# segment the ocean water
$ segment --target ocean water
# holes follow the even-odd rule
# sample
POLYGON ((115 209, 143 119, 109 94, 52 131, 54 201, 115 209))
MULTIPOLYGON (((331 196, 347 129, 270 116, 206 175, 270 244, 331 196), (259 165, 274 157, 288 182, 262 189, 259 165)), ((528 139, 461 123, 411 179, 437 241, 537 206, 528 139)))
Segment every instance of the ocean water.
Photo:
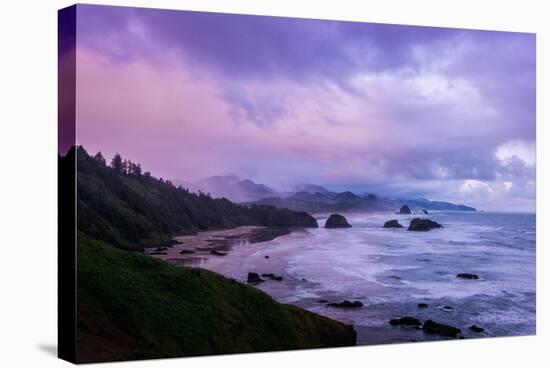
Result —
MULTIPOLYGON (((463 338, 473 338, 495 336, 530 335, 536 333, 535 236, 535 214, 525 214, 441 212, 421 216, 441 223, 445 228, 424 232, 405 231, 410 219, 420 215, 376 214, 345 214, 352 227, 345 229, 310 229, 293 232, 270 241, 255 243, 244 242, 242 237, 232 246, 226 256, 193 256, 193 266, 205 268, 245 282, 248 272, 274 273, 283 277, 281 282, 269 280, 256 286, 283 303, 293 304, 340 321, 353 324, 358 331, 358 344, 374 344, 443 339, 416 329, 391 326, 388 322, 392 318, 411 316, 423 321, 429 319, 461 328, 463 338), (346 299, 362 301, 364 307, 356 309, 344 309, 329 307, 321 300, 340 302, 346 299), (383 222, 397 218, 405 229, 383 229, 383 222), (464 280, 456 278, 456 273, 476 273, 480 280, 464 280), (474 324, 486 329, 481 333, 475 333, 468 328, 474 324), (427 303, 429 308, 419 309, 418 303, 427 303)), ((319 226, 324 225, 327 216, 318 215, 319 226)))

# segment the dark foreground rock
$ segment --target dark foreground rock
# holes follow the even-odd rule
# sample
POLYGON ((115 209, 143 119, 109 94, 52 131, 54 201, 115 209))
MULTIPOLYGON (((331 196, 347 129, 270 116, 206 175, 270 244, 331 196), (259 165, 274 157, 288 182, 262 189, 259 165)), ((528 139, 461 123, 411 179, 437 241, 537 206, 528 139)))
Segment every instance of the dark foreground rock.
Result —
POLYGON ((400 209, 399 213, 402 214, 411 214, 411 210, 407 205, 403 205, 400 209))
POLYGON ((447 337, 456 337, 461 331, 461 330, 452 326, 447 325, 435 322, 431 320, 427 320, 423 325, 422 329, 426 332, 441 335, 447 337))
POLYGON ((469 327, 470 330, 474 332, 479 333, 484 332, 484 329, 483 328, 476 325, 473 325, 469 327))
POLYGON ((398 220, 394 219, 395 220, 390 220, 385 222, 383 226, 383 228, 402 228, 404 227, 400 224, 399 224, 398 220))
POLYGON ((262 282, 266 281, 262 279, 257 273, 249 272, 247 278, 247 282, 250 283, 256 283, 262 282))
POLYGON ((471 280, 475 280, 479 279, 479 276, 475 274, 467 273, 460 273, 456 275, 457 278, 471 280))
POLYGON ((329 303, 326 305, 332 307, 345 308, 358 308, 363 306, 363 303, 356 301, 352 302, 347 300, 342 301, 344 302, 338 303, 329 303))
POLYGON ((331 214, 327 220, 324 227, 327 228, 347 228, 351 227, 347 220, 343 215, 337 214, 331 214))
POLYGON ((406 316, 401 318, 396 319, 392 319, 388 322, 392 325, 411 326, 419 326, 423 324, 417 319, 413 317, 406 316))
POLYGON ((409 226, 408 231, 428 231, 433 229, 442 228, 443 228, 443 226, 436 222, 428 219, 414 218, 415 219, 412 219, 409 226))

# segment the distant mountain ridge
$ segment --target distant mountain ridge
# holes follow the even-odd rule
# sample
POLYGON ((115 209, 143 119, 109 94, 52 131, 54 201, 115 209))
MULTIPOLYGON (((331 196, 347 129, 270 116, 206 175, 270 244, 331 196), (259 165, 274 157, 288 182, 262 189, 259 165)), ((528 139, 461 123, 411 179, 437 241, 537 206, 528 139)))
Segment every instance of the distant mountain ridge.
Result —
POLYGON ((433 201, 423 198, 399 198, 395 199, 382 197, 373 194, 359 195, 350 191, 338 192, 331 191, 320 185, 312 184, 305 184, 296 186, 295 191, 285 192, 278 192, 266 185, 257 183, 249 179, 240 179, 237 175, 231 175, 212 176, 193 183, 174 180, 175 184, 184 186, 191 191, 208 193, 215 197, 224 197, 234 202, 245 204, 259 204, 312 213, 336 211, 374 211, 378 212, 387 211, 398 211, 401 206, 407 204, 414 212, 431 211, 477 211, 474 207, 442 201, 433 201))
POLYGON ((216 197, 224 197, 234 202, 240 203, 254 201, 267 197, 276 195, 276 191, 265 185, 256 183, 249 179, 242 180, 234 174, 213 176, 194 182, 187 182, 179 180, 174 180, 174 184, 188 189, 193 192, 198 192, 209 193, 216 197))

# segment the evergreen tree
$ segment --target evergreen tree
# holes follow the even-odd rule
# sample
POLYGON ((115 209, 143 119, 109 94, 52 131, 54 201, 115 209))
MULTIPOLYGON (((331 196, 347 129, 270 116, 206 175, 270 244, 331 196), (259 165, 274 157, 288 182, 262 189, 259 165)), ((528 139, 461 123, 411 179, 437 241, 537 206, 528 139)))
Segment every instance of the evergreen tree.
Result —
POLYGON ((129 167, 131 163, 129 160, 125 159, 124 159, 122 163, 122 173, 127 174, 129 173, 129 167))
POLYGON ((94 159, 98 162, 103 166, 106 166, 106 161, 101 152, 99 151, 94 155, 94 159))
POLYGON ((113 168, 116 172, 121 173, 123 173, 123 163, 122 158, 119 153, 115 154, 111 162, 111 168, 113 168))

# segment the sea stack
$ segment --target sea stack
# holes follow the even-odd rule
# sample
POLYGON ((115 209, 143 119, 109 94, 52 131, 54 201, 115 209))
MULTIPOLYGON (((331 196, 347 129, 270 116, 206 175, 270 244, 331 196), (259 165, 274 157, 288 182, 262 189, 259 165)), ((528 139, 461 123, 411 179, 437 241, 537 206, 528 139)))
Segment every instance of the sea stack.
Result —
POLYGON ((399 213, 402 214, 411 214, 411 210, 407 205, 403 205, 400 209, 399 213))
POLYGON ((347 220, 343 215, 337 214, 331 214, 327 220, 324 227, 327 228, 347 228, 351 227, 347 220))
POLYGON ((408 231, 428 231, 433 229, 442 228, 443 228, 443 226, 436 222, 428 219, 414 218, 415 219, 412 219, 409 226, 408 231))
POLYGON ((385 222, 383 226, 383 228, 402 228, 404 227, 400 224, 399 224, 398 220, 394 219, 395 220, 390 220, 385 222))

